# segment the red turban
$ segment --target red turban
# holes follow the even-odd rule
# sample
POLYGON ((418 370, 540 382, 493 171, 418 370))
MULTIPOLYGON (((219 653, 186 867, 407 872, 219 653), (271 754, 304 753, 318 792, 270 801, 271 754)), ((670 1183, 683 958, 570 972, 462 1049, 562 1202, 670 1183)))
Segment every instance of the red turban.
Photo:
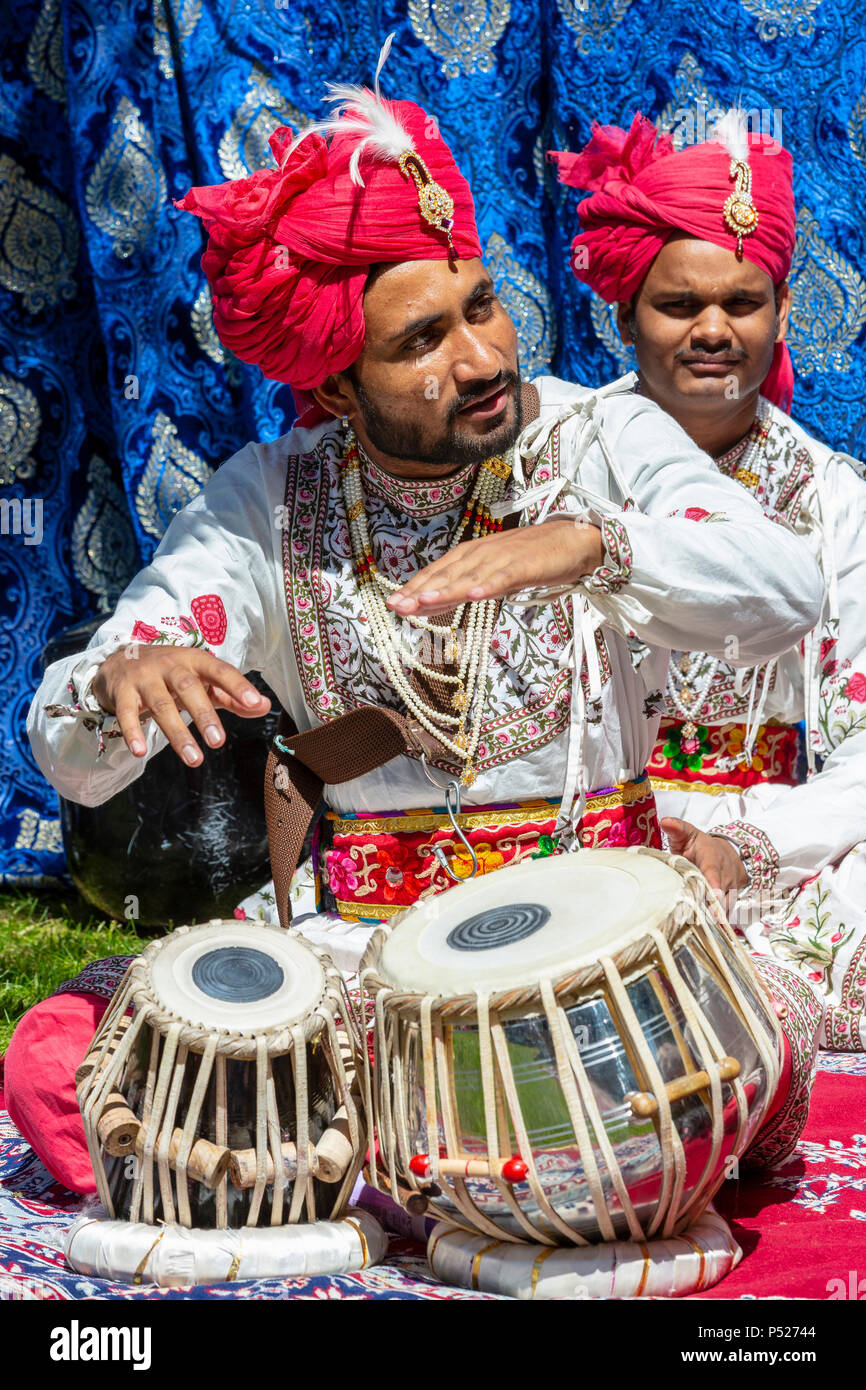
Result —
POLYGON ((201 263, 212 290, 214 323, 221 342, 243 361, 260 367, 266 377, 290 384, 306 425, 325 417, 306 392, 356 360, 364 347, 363 293, 369 268, 374 263, 481 257, 471 193, 433 119, 412 102, 386 102, 369 92, 357 91, 357 103, 328 125, 330 141, 313 131, 290 153, 295 133, 285 126, 276 130, 268 142, 279 166, 219 185, 191 189, 177 205, 201 217, 210 237, 201 263), (422 217, 416 182, 397 165, 399 149, 414 148, 431 177, 454 200, 453 223, 449 232, 422 217))
MULTIPOLYGON (((583 230, 572 242, 572 267, 576 276, 608 301, 628 302, 642 283, 652 263, 673 231, 678 230, 735 252, 739 241, 724 219, 723 206, 734 190, 730 149, 718 139, 686 146, 677 152, 669 135, 659 135, 654 125, 637 112, 628 132, 617 127, 594 124, 591 140, 580 154, 550 152, 563 183, 592 192, 577 208, 583 230)), ((753 202, 759 217, 754 231, 742 238, 742 255, 768 274, 775 286, 784 281, 790 270, 795 242, 796 215, 793 196, 791 155, 779 145, 742 132, 743 154, 747 152, 753 202)), ((787 345, 778 342, 762 393, 788 411, 793 393, 793 372, 787 345)))

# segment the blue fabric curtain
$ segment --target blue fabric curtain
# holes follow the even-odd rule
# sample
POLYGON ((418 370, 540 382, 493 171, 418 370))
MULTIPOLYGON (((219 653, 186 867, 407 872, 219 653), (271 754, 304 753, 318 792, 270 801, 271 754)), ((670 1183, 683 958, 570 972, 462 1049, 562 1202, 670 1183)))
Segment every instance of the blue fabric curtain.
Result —
POLYGON ((519 328, 523 367, 595 384, 628 366, 607 309, 574 281, 566 265, 577 197, 556 185, 545 149, 579 147, 593 120, 624 122, 637 107, 682 139, 698 137, 714 111, 737 98, 783 138, 795 156, 799 235, 793 273, 796 416, 830 443, 861 456, 866 450, 865 375, 866 42, 859 0, 657 0, 4 0, 0 125, 0 668, 3 774, 0 780, 0 871, 8 881, 56 875, 64 870, 55 797, 30 758, 23 727, 46 639, 73 621, 110 608, 129 577, 149 558, 172 514, 194 495, 214 468, 251 437, 273 439, 292 423, 291 395, 224 353, 214 334, 209 296, 200 268, 200 224, 171 205, 191 185, 245 175, 270 160, 266 137, 279 122, 299 125, 318 115, 326 79, 369 80, 384 36, 397 35, 384 80, 387 95, 414 98, 436 115, 474 189, 486 258, 519 328))

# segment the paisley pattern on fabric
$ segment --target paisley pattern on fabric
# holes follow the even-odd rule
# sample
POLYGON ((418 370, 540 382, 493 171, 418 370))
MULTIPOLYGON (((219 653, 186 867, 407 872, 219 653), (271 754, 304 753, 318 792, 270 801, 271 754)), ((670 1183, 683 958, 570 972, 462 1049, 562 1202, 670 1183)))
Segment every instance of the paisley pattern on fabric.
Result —
POLYGON ((254 5, 227 0, 132 0, 118 17, 94 0, 24 0, 5 9, 0 118, 0 452, 9 440, 0 485, 44 502, 44 543, 26 549, 18 536, 0 549, 0 717, 7 767, 0 793, 0 873, 28 876, 61 872, 60 852, 16 846, 23 811, 54 819, 57 800, 29 757, 23 724, 45 640, 77 620, 106 609, 126 564, 147 563, 171 516, 217 466, 251 438, 275 440, 294 418, 290 391, 238 362, 217 343, 202 274, 200 228, 171 205, 188 189, 262 166, 269 124, 301 125, 320 116, 326 79, 370 80, 385 33, 397 30, 384 78, 385 94, 418 100, 437 118, 474 190, 482 244, 518 330, 524 371, 546 371, 594 386, 631 366, 610 311, 575 281, 567 266, 577 195, 559 185, 544 153, 550 147, 576 149, 588 138, 591 118, 621 124, 636 107, 658 118, 680 139, 695 138, 710 109, 735 99, 781 123, 796 162, 799 235, 794 280, 795 415, 812 433, 858 457, 866 454, 864 319, 866 160, 866 52, 852 40, 861 16, 855 0, 694 0, 657 0, 652 17, 634 0, 415 0, 382 10, 365 0, 300 0, 254 5), (793 94, 791 73, 809 71, 808 91, 793 94))

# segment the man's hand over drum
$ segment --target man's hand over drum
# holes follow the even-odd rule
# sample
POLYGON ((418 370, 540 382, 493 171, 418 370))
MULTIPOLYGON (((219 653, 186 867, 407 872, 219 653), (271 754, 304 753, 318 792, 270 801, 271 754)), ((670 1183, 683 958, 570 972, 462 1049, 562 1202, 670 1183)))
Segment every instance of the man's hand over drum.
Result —
POLYGON ((389 606, 400 616, 429 615, 445 612, 464 602, 513 596, 526 589, 566 590, 576 585, 582 576, 593 572, 603 561, 604 551, 600 530, 593 525, 563 515, 536 526, 522 527, 483 538, 464 542, 420 571, 388 599, 389 606))
POLYGON ((738 852, 734 845, 722 836, 712 835, 679 818, 668 817, 662 819, 660 823, 667 836, 671 852, 683 856, 692 863, 703 873, 709 884, 720 896, 729 907, 736 896, 748 883, 748 875, 738 852))
POLYGON ((91 687, 103 710, 116 716, 128 748, 137 758, 146 756, 146 744, 140 721, 145 714, 151 716, 180 758, 191 767, 202 762, 202 753, 180 714, 186 710, 207 744, 215 749, 225 742, 225 733, 215 710, 224 709, 241 717, 258 718, 269 712, 270 702, 235 667, 201 649, 135 645, 135 656, 129 646, 112 653, 101 665, 91 687))

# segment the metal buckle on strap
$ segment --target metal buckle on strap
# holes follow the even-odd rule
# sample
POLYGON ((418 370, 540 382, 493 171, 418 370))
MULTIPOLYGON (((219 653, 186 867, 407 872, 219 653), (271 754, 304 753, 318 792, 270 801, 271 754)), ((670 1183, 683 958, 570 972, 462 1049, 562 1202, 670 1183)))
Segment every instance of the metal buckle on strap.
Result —
POLYGON ((468 852, 472 865, 470 873, 463 875, 456 874, 451 867, 441 846, 432 846, 432 852, 442 868, 455 883, 467 881, 478 873, 479 865, 475 851, 457 822, 457 818, 461 813, 461 793, 459 781, 451 779, 444 786, 431 772, 427 764, 426 751, 422 748, 420 754, 420 761, 425 774, 430 782, 439 790, 445 792, 445 807, 455 835, 468 852))

